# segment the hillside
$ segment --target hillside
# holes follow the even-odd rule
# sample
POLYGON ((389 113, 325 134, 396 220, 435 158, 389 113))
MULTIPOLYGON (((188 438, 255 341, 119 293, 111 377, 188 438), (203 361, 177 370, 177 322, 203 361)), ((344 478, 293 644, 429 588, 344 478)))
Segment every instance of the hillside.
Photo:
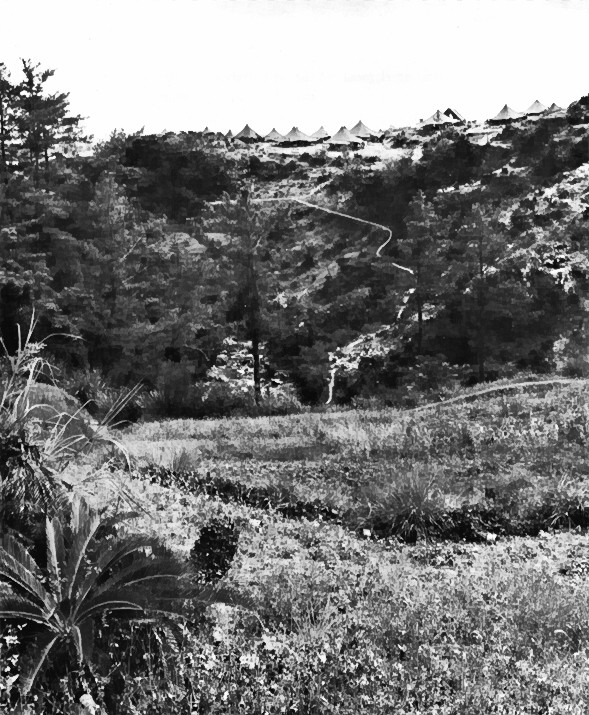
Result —
POLYGON ((0 347, 0 708, 8 712, 213 715, 350 714, 587 713, 589 465, 588 352, 589 265, 587 97, 562 112, 505 124, 398 129, 356 151, 242 145, 208 133, 121 134, 87 151, 65 95, 48 95, 43 84, 52 75, 24 62, 28 85, 0 79, 7 126, 0 136, 0 347))
MULTIPOLYGON (((107 141, 83 151, 80 133, 57 138, 35 158, 28 151, 26 123, 15 124, 5 145, 5 190, 0 198, 3 263, 1 333, 10 353, 17 346, 18 330, 36 312, 38 338, 48 337, 50 351, 60 365, 62 385, 102 414, 125 388, 141 382, 145 390, 126 415, 195 416, 286 411, 327 402, 413 404, 464 385, 524 373, 586 374, 587 260, 587 106, 584 98, 563 111, 525 117, 504 124, 471 122, 392 129, 358 149, 320 144, 286 148, 266 142, 248 144, 211 133, 115 134, 107 141), (243 369, 236 381, 217 369, 230 344, 237 345, 243 369), (271 397, 262 393, 279 382, 288 386, 271 397)), ((76 124, 78 119, 61 115, 50 121, 76 124)))

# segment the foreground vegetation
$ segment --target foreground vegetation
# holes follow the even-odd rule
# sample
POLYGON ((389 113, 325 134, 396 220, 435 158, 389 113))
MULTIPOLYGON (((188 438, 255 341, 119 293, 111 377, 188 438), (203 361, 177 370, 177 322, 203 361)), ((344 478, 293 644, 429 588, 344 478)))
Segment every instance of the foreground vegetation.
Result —
POLYGON ((221 612, 192 646, 200 656, 199 695, 203 712, 398 713, 580 713, 587 709, 589 693, 582 665, 587 657, 586 535, 578 527, 589 503, 586 439, 588 423, 587 387, 579 383, 563 387, 546 386, 537 394, 498 394, 418 413, 382 411, 310 414, 287 418, 203 422, 175 421, 138 426, 126 438, 133 451, 153 443, 153 454, 158 455, 158 439, 176 438, 159 458, 168 464, 167 470, 152 468, 145 475, 167 475, 166 488, 126 473, 126 483, 157 509, 157 527, 186 549, 196 529, 192 516, 197 510, 220 523, 227 519, 241 526, 240 544, 228 578, 253 596, 257 615, 242 611, 221 612), (462 502, 487 504, 504 527, 537 534, 508 537, 478 520, 476 542, 439 540, 439 522, 462 502), (399 507, 405 516, 394 537, 376 538, 354 521, 354 502, 378 510, 394 526, 399 507), (305 505, 339 507, 340 523, 324 516, 285 518, 289 492, 305 505), (406 488, 408 473, 433 482, 429 497, 406 488), (256 485, 281 498, 252 506, 248 490, 256 485), (192 495, 190 477, 205 479, 207 471, 211 489, 192 495), (221 477, 244 487, 230 498, 221 494, 221 477), (300 452, 298 460, 292 446, 297 440, 315 451, 300 452), (419 538, 415 545, 406 545, 409 526, 419 538), (232 448, 226 438, 230 427, 237 437, 232 448), (277 435, 290 435, 276 447, 277 435))
POLYGON ((52 74, 25 60, 25 82, 13 82, 0 63, 0 108, 6 124, 0 137, 0 302, 0 642, 0 710, 13 713, 318 714, 586 713, 589 707, 586 661, 589 654, 586 530, 589 525, 589 392, 587 375, 587 130, 589 102, 585 97, 560 117, 503 129, 500 142, 480 146, 455 131, 410 139, 421 150, 375 170, 350 156, 263 162, 246 151, 191 133, 153 137, 114 135, 87 157, 78 151, 80 117, 70 117, 67 95, 48 96, 45 84, 52 74), (376 261, 374 237, 315 214, 313 207, 273 213, 260 208, 260 196, 308 190, 323 187, 321 199, 394 231, 386 259, 376 261), (318 410, 326 395, 358 409, 318 410), (139 422, 142 417, 207 417, 224 419, 139 422), (20 329, 37 307, 39 320, 24 340, 20 329), (464 387, 493 377, 510 379, 492 387, 464 387), (59 370, 45 363, 44 335, 59 370))
POLYGON ((172 421, 140 425, 127 433, 126 440, 130 453, 139 457, 136 473, 185 492, 200 492, 225 500, 239 500, 248 505, 272 507, 285 515, 327 518, 355 531, 380 536, 398 536, 411 542, 420 537, 480 540, 487 534, 535 534, 542 529, 563 525, 585 527, 589 522, 584 482, 589 472, 586 443, 589 426, 587 404, 588 389, 585 381, 572 381, 568 385, 541 384, 526 392, 496 387, 494 393, 478 397, 464 393, 464 400, 413 411, 381 410, 302 414, 288 417, 206 421, 172 421))
POLYGON ((0 544, 0 703, 6 712, 23 713, 276 713, 583 713, 589 705, 584 665, 589 651, 586 538, 584 528, 589 521, 588 388, 583 381, 477 395, 463 392, 457 401, 414 411, 382 410, 314 413, 257 419, 144 423, 120 433, 88 423, 89 435, 64 437, 69 418, 56 411, 53 424, 44 406, 40 420, 31 401, 35 376, 42 374, 41 347, 29 342, 2 366, 7 379, 0 408, 3 450, 12 449, 2 474, 2 540, 0 544), (111 450, 123 446, 122 462, 111 450))
POLYGON ((46 338, 62 385, 99 415, 127 388, 141 382, 148 392, 132 403, 126 417, 197 417, 286 413, 333 398, 336 404, 364 403, 374 396, 394 406, 412 405, 416 392, 510 376, 520 370, 581 376, 587 373, 588 239, 587 96, 570 105, 566 112, 507 125, 482 145, 466 126, 430 133, 417 129, 384 138, 374 153, 334 153, 317 146, 301 154, 279 155, 268 144, 251 147, 194 131, 149 136, 114 132, 110 139, 89 149, 79 116, 72 116, 67 93, 51 94, 47 86, 54 73, 26 59, 13 77, 0 61, 0 260, 1 335, 12 353, 17 345, 17 325, 27 323, 34 309, 39 317, 36 339, 46 338), (362 336, 376 336, 355 353, 345 350, 362 336), (311 206, 291 201, 312 194, 311 206), (276 380, 289 389, 277 395, 276 380))

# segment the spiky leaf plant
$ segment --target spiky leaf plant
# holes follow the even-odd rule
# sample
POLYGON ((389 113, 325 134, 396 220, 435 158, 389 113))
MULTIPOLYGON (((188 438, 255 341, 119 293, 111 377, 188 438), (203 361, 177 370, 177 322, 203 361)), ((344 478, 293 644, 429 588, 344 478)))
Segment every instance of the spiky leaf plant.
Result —
POLYGON ((46 557, 43 563, 33 559, 29 551, 12 535, 4 535, 0 544, 0 579, 11 588, 0 597, 0 618, 20 620, 27 623, 35 645, 29 665, 21 674, 20 691, 25 695, 29 692, 39 672, 51 657, 59 652, 78 666, 92 661, 95 619, 104 614, 129 618, 157 613, 168 614, 177 613, 184 598, 192 598, 204 605, 226 599, 221 591, 209 586, 193 587, 182 562, 153 538, 139 535, 118 536, 115 529, 116 519, 105 519, 78 499, 71 507, 46 521, 46 557))
POLYGON ((35 322, 31 322, 28 334, 23 341, 19 328, 18 348, 15 354, 9 354, 0 338, 0 345, 5 352, 0 364, 0 532, 11 528, 23 531, 30 531, 37 517, 49 512, 60 502, 64 495, 63 487, 49 461, 45 459, 44 450, 36 432, 38 425, 32 414, 33 409, 29 403, 28 397, 31 386, 46 365, 41 355, 43 345, 31 340, 35 322))
MULTIPOLYGON (((0 533, 15 530, 34 539, 39 526, 44 524, 45 516, 57 509, 66 497, 66 485, 61 476, 65 467, 92 446, 98 443, 114 445, 127 459, 125 448, 109 433, 122 409, 137 395, 141 388, 137 386, 119 398, 100 422, 87 426, 83 406, 65 411, 39 401, 38 396, 43 388, 59 392, 57 388, 40 384, 41 375, 51 375, 53 368, 42 358, 45 343, 33 341, 35 322, 34 315, 25 336, 18 326, 18 347, 11 355, 0 337, 0 533)), ((66 404, 68 395, 62 395, 66 404)))

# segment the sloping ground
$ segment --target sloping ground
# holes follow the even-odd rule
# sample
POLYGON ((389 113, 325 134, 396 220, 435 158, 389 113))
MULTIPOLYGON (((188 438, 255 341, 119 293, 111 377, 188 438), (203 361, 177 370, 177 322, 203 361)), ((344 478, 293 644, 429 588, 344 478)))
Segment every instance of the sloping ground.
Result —
POLYGON ((240 420, 177 421, 140 426, 124 437, 130 451, 139 460, 137 476, 190 493, 198 494, 277 511, 290 516, 318 517, 337 522, 354 532, 386 537, 394 534, 409 542, 423 537, 480 540, 503 534, 533 534, 553 526, 589 526, 589 457, 586 446, 589 435, 589 388, 584 380, 563 386, 544 384, 536 394, 475 395, 467 402, 451 402, 422 411, 355 411, 240 420))
POLYGON ((538 190, 533 196, 535 204, 534 213, 548 217, 554 216, 558 211, 558 218, 563 218, 562 214, 569 218, 574 217, 581 217, 585 215, 589 207, 589 164, 584 164, 575 170, 565 173, 561 180, 548 188, 538 190))
MULTIPOLYGON (((164 712, 177 712, 188 682, 197 685, 195 698, 200 712, 224 714, 284 712, 398 714, 454 715, 458 713, 585 713, 589 707, 585 664, 589 638, 586 624, 589 617, 589 598, 586 583, 589 561, 585 533, 543 531, 537 538, 495 538, 484 544, 421 543, 415 546, 358 538, 340 526, 317 519, 285 519, 275 511, 164 487, 120 473, 116 478, 144 507, 137 526, 165 536, 170 544, 188 555, 203 525, 221 517, 231 519, 240 529, 238 553, 226 580, 253 599, 254 612, 227 608, 213 609, 197 633, 186 631, 177 659, 163 679, 154 672, 147 697, 152 707, 160 692, 169 694, 164 712)), ((563 438, 575 427, 586 429, 586 398, 571 389, 525 398, 500 398, 461 406, 463 420, 456 424, 457 411, 425 417, 411 423, 425 453, 431 429, 454 425, 448 434, 469 426, 475 449, 494 434, 496 447, 507 451, 505 463, 518 472, 513 460, 518 454, 524 461, 543 449, 553 471, 570 472, 571 465, 586 460, 586 432, 580 442, 563 438)), ((300 436, 311 422, 328 430, 344 424, 389 428, 401 418, 397 413, 302 415, 278 420, 177 421, 134 428, 138 437, 188 435, 227 444, 232 436, 260 447, 278 425, 300 436)), ((265 466, 260 458, 233 464, 252 480, 265 466)), ((99 497, 114 504, 117 485, 99 497)), ((340 469, 340 481, 347 484, 354 475, 340 469)), ((485 459, 479 452, 475 466, 483 467, 485 459)), ((144 712, 147 700, 134 702, 144 712)), ((216 462, 221 470, 230 462, 216 462)))

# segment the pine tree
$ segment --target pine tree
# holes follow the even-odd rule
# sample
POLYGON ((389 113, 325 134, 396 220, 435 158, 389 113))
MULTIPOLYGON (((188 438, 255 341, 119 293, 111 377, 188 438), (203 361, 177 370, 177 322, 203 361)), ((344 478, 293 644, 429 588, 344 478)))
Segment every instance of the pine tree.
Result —
POLYGON ((474 339, 478 378, 482 383, 486 378, 486 361, 489 351, 488 339, 489 335, 489 324, 492 318, 508 317, 510 306, 508 305, 509 297, 519 292, 517 283, 510 281, 505 273, 506 248, 507 242, 498 221, 497 213, 486 211, 483 206, 476 204, 465 218, 454 242, 453 251, 457 254, 445 277, 454 278, 456 287, 462 294, 462 309, 468 332, 474 332, 474 339))
POLYGON ((15 117, 16 105, 18 100, 19 90, 18 86, 12 83, 10 79, 10 75, 4 63, 0 63, 0 182, 7 184, 13 158, 12 153, 16 127, 15 117))
POLYGON ((17 125, 24 162, 31 168, 35 185, 39 185, 41 161, 44 166, 45 182, 49 180, 49 171, 50 157, 59 149, 65 151, 79 142, 87 141, 80 128, 81 116, 74 116, 69 114, 69 93, 47 93, 46 82, 55 75, 55 70, 41 69, 40 64, 34 64, 29 60, 22 60, 24 79, 21 85, 17 116, 17 125))
POLYGON ((424 192, 420 190, 409 205, 407 216, 405 220, 406 237, 399 242, 399 251, 402 262, 414 271, 414 289, 411 299, 416 308, 417 318, 417 341, 416 348, 417 354, 422 354, 424 334, 424 309, 429 303, 439 307, 439 298, 442 290, 440 282, 445 264, 444 253, 447 242, 445 233, 447 229, 445 223, 437 216, 434 206, 427 201, 424 192))
POLYGON ((249 342, 253 361, 254 383, 254 395, 257 406, 261 401, 261 370, 260 347, 268 328, 268 314, 272 304, 272 298, 280 294, 280 283, 279 279, 280 251, 271 240, 272 230, 278 220, 277 214, 257 203, 249 190, 243 190, 236 202, 226 194, 219 211, 212 214, 207 221, 208 225, 225 236, 226 240, 221 247, 212 242, 208 241, 209 257, 217 263, 213 281, 223 296, 227 322, 243 326, 245 339, 249 342))

